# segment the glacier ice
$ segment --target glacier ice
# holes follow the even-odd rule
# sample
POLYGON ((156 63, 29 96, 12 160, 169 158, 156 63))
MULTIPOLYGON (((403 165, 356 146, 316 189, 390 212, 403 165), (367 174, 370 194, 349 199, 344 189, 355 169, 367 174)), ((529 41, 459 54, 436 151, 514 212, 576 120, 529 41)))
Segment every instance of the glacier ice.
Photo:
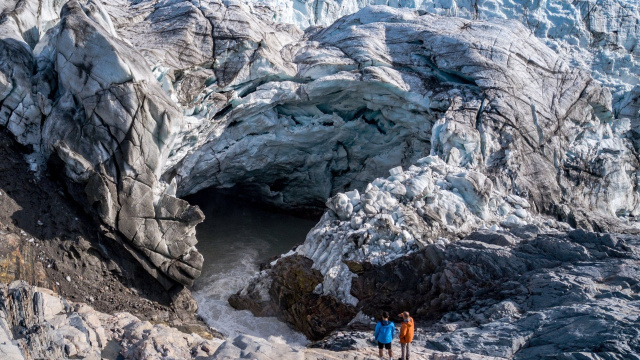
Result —
POLYGON ((300 251, 316 261, 327 281, 323 289, 351 302, 340 256, 383 261, 431 242, 448 241, 473 229, 532 224, 551 228, 567 226, 613 230, 633 225, 640 212, 638 190, 638 118, 637 4, 620 1, 589 1, 563 2, 485 1, 390 2, 391 7, 352 2, 285 2, 276 12, 260 3, 216 0, 68 1, 25 0, 4 2, 0 46, 0 121, 20 142, 33 148, 32 162, 41 167, 51 158, 57 159, 78 200, 107 227, 125 238, 125 243, 154 274, 188 284, 199 274, 202 258, 195 248, 195 225, 203 219, 198 210, 177 198, 210 187, 234 187, 282 207, 317 206, 326 202, 329 210, 300 251), (337 239, 331 247, 319 239, 326 235, 337 239))

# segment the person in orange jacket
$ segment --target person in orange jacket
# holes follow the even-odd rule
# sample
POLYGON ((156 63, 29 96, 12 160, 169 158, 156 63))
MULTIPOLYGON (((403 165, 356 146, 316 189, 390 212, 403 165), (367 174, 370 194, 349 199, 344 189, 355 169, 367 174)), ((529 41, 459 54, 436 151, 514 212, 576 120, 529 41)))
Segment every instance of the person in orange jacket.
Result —
POLYGON ((400 332, 401 355, 400 359, 405 360, 409 360, 410 356, 409 357, 410 349, 410 345, 413 339, 414 333, 414 321, 410 316, 409 312, 406 311, 398 315, 398 316, 403 318, 403 321, 401 325, 400 332))

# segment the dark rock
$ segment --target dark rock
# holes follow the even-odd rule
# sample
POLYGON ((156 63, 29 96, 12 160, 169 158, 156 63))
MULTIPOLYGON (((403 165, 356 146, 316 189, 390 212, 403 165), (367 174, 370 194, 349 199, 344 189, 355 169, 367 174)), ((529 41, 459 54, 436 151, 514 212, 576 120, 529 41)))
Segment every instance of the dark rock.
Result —
POLYGON ((363 272, 372 268, 372 264, 368 262, 361 263, 359 262, 347 260, 342 261, 346 264, 350 271, 358 275, 363 273, 363 272))
POLYGON ((519 241, 507 233, 508 232, 501 233, 484 230, 480 230, 472 233, 467 236, 466 239, 483 242, 489 244, 497 245, 502 246, 513 246, 519 241))
POLYGON ((362 332, 345 332, 339 331, 320 341, 313 343, 308 347, 325 349, 333 351, 361 351, 376 344, 370 343, 372 337, 368 335, 368 339, 364 337, 362 332))
MULTIPOLYGON (((252 311, 257 316, 271 316, 276 315, 303 333, 311 340, 321 339, 337 329, 343 327, 357 314, 354 307, 343 303, 334 297, 314 293, 315 288, 322 282, 323 278, 320 272, 311 268, 312 263, 310 259, 297 255, 292 255, 278 260, 275 266, 267 270, 265 275, 272 280, 268 289, 249 286, 244 290, 230 297, 229 302, 234 308, 252 311), (264 294, 268 290, 268 297, 264 294)), ((254 280, 253 284, 264 286, 263 282, 254 280)))
POLYGON ((409 310, 417 320, 438 320, 444 329, 456 322, 467 321, 471 324, 458 329, 454 324, 450 334, 432 335, 425 345, 434 350, 455 353, 469 352, 489 356, 522 359, 558 358, 579 359, 582 354, 597 354, 597 359, 636 359, 640 353, 639 330, 640 309, 636 304, 640 299, 640 238, 628 235, 599 234, 582 231, 573 231, 566 234, 541 234, 532 240, 523 240, 512 246, 497 246, 486 243, 503 238, 502 234, 475 233, 464 239, 446 246, 430 245, 420 251, 364 272, 352 281, 352 294, 360 300, 357 307, 367 314, 376 315, 381 309, 394 311, 409 310), (427 260, 435 252, 441 254, 441 260, 435 263, 427 260))
POLYGON ((420 296, 422 288, 428 283, 429 275, 433 274, 441 264, 444 254, 443 247, 438 245, 430 245, 420 252, 420 256, 410 255, 391 262, 384 266, 375 266, 352 280, 351 294, 360 300, 358 307, 365 313, 372 316, 379 316, 380 311, 385 310, 395 314, 408 309, 417 310, 414 304, 423 300, 420 296))

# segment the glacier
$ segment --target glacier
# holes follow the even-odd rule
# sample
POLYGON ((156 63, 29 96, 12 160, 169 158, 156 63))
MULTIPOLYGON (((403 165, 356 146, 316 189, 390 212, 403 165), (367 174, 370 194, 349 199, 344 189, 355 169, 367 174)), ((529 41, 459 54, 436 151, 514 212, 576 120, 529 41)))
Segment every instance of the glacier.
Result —
MULTIPOLYGON (((640 74, 638 40, 640 9, 635 1, 429 1, 419 2, 155 0, 13 0, 0 4, 0 122, 29 153, 25 159, 41 177, 49 170, 64 180, 67 192, 95 219, 101 231, 128 250, 164 288, 190 286, 200 273, 204 259, 197 249, 196 225, 204 219, 201 211, 180 198, 207 188, 235 188, 245 196, 287 209, 320 209, 325 213, 303 243, 260 274, 233 300, 245 305, 272 301, 271 286, 284 286, 277 281, 290 262, 315 284, 305 296, 350 320, 364 307, 358 292, 369 271, 386 271, 405 260, 434 255, 454 258, 468 247, 524 259, 531 249, 545 265, 560 255, 562 266, 573 267, 581 259, 602 260, 602 252, 633 260, 632 250, 593 233, 637 234, 640 211, 640 74), (480 245, 499 236, 501 244, 480 245), (547 244, 557 239, 558 248, 547 244)), ((311 324, 295 324, 308 331, 311 324)))
POLYGON ((395 8, 415 9, 442 16, 457 17, 474 20, 511 19, 519 21, 548 46, 569 61, 571 65, 591 69, 593 77, 612 89, 615 114, 626 116, 637 116, 640 79, 638 40, 640 29, 640 6, 633 0, 540 1, 520 0, 417 0, 413 1, 357 0, 244 0, 249 5, 268 13, 266 17, 276 22, 290 24, 302 29, 318 26, 329 26, 341 17, 352 14, 365 7, 372 5, 384 5, 395 8))
MULTIPOLYGON (((247 194, 286 208, 317 206, 337 193, 359 188, 362 192, 373 179, 398 166, 409 168, 426 156, 437 156, 449 165, 480 173, 503 198, 511 194, 529 199, 532 213, 551 216, 588 229, 617 229, 616 221, 634 219, 638 213, 636 139, 637 116, 625 117, 634 110, 616 101, 615 87, 595 81, 583 66, 576 66, 516 20, 473 20, 381 6, 369 6, 326 27, 313 27, 304 31, 294 26, 275 22, 242 2, 192 1, 41 2, 21 1, 1 25, 4 40, 1 122, 21 143, 32 147, 35 160, 59 159, 79 201, 96 213, 102 223, 124 237, 150 272, 189 284, 198 275, 202 260, 195 247, 194 226, 203 219, 200 212, 177 198, 210 187, 241 187, 247 194), (88 28, 101 45, 84 46, 88 28)), ((633 52, 632 26, 616 40, 633 52)), ((470 202, 464 204, 486 224, 484 206, 470 202)), ((632 22, 638 17, 624 15, 633 8, 615 13, 632 22)), ((474 192, 467 185, 459 185, 463 195, 474 192)), ((633 90, 623 97, 634 105, 633 90)), ((397 193, 407 184, 398 184, 397 193)))

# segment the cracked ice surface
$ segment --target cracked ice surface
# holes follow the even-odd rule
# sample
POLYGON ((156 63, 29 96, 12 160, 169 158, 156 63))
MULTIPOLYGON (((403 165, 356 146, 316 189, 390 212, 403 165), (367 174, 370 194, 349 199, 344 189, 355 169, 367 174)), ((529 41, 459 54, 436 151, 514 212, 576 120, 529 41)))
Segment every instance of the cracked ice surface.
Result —
POLYGON ((444 16, 460 17, 474 20, 499 19, 513 19, 522 23, 551 48, 566 58, 574 65, 591 69, 593 76, 611 89, 614 94, 614 112, 638 118, 640 90, 640 48, 637 43, 640 36, 640 4, 634 0, 535 1, 517 0, 309 0, 244 0, 248 4, 267 13, 265 16, 279 22, 294 24, 303 29, 313 26, 328 26, 343 16, 351 14, 369 5, 386 5, 391 7, 417 9, 444 16))
MULTIPOLYGON (((286 207, 322 204, 331 197, 329 206, 342 223, 334 235, 365 229, 381 236, 371 245, 362 237, 346 255, 380 261, 432 241, 476 228, 537 222, 547 227, 545 215, 588 229, 617 229, 640 215, 637 179, 638 91, 616 92, 635 85, 637 7, 609 3, 574 2, 563 7, 551 4, 511 21, 521 3, 479 7, 470 12, 458 1, 455 15, 489 21, 450 17, 454 12, 434 9, 443 16, 381 6, 367 7, 324 28, 312 27, 304 32, 295 26, 274 22, 270 9, 233 1, 111 1, 26 1, 5 3, 5 16, 0 24, 0 124, 7 127, 22 144, 31 145, 41 164, 52 154, 61 160, 70 183, 82 184, 79 202, 98 215, 104 225, 122 234, 149 270, 187 284, 198 275, 202 259, 196 251, 194 229, 202 214, 177 198, 208 187, 243 186, 265 200, 286 207), (603 86, 591 77, 597 63, 594 49, 621 59, 594 76, 608 85, 603 86), (545 20, 558 18, 575 26, 571 33, 545 20), (425 192, 436 191, 437 206, 418 198, 425 192), (373 180, 396 168, 393 180, 373 180)), ((340 240, 322 260, 323 274, 339 280, 336 258, 350 242, 340 240)), ((317 259, 320 240, 304 251, 317 259)), ((337 289, 328 278, 325 291, 337 289)))
POLYGON ((71 192, 88 211, 93 211, 107 229, 122 237, 125 246, 149 272, 168 288, 177 282, 189 285, 200 272, 202 257, 195 248, 195 225, 203 219, 198 209, 164 191, 159 178, 176 130, 182 125, 182 114, 166 95, 150 71, 148 63, 126 42, 117 35, 110 16, 100 2, 29 1, 9 2, 1 22, 0 60, 0 125, 5 125, 22 144, 30 146, 34 151, 29 158, 34 170, 49 158, 55 158, 63 164, 59 170, 68 180, 81 186, 71 192))

